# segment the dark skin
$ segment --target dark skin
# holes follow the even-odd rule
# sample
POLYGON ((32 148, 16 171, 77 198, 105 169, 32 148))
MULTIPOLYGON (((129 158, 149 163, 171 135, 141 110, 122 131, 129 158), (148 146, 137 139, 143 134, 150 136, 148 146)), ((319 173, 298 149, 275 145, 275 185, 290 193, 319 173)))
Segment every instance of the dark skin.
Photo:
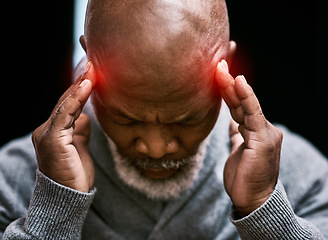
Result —
POLYGON ((247 215, 263 204, 269 197, 273 191, 278 179, 281 147, 283 137, 282 132, 268 121, 264 116, 257 98, 251 87, 248 85, 244 76, 239 76, 234 79, 228 72, 228 66, 225 61, 221 61, 218 65, 217 71, 215 77, 220 88, 221 95, 229 107, 233 119, 230 127, 231 149, 231 153, 226 163, 224 171, 224 181, 226 190, 235 206, 241 216, 247 215))
MULTIPOLYGON (((196 152, 200 144, 210 132, 216 121, 220 108, 220 100, 212 89, 213 81, 205 82, 197 79, 197 75, 191 71, 188 77, 174 81, 151 74, 148 76, 144 73, 142 78, 137 78, 130 66, 124 66, 131 71, 124 71, 124 75, 117 71, 111 71, 110 75, 115 76, 110 81, 108 74, 100 75, 95 90, 93 101, 97 118, 107 134, 116 144, 121 155, 130 158, 145 158, 160 159, 164 157, 169 160, 179 159, 188 157, 196 152), (153 81, 158 78, 158 83, 153 81)), ((153 178, 162 178, 169 177, 176 170, 140 169, 144 174, 153 178)))
MULTIPOLYGON (((232 42, 221 43, 216 56, 221 56, 214 67, 207 66, 210 70, 197 75, 199 67, 183 68, 189 64, 176 64, 184 74, 177 74, 174 82, 170 74, 158 74, 165 72, 169 65, 165 64, 159 65, 162 69, 154 71, 151 62, 142 70, 130 64, 145 59, 142 55, 127 62, 121 62, 120 58, 100 56, 82 37, 81 41, 87 53, 89 60, 81 77, 60 99, 49 119, 33 133, 33 141, 36 151, 40 170, 55 181, 68 187, 87 193, 94 183, 94 172, 92 160, 87 149, 89 130, 88 117, 80 113, 94 86, 93 103, 97 117, 106 134, 115 142, 121 154, 128 157, 143 157, 177 159, 193 155, 200 144, 211 131, 218 117, 221 98, 225 101, 230 109, 233 120, 230 127, 231 145, 231 154, 226 163, 224 174, 225 188, 235 207, 242 216, 249 214, 265 202, 275 188, 279 172, 279 165, 282 136, 281 132, 265 119, 258 101, 252 89, 242 77, 233 78, 228 72, 228 64, 224 59, 230 60, 236 45, 232 42), (198 81, 208 74, 204 81, 198 81), (116 61, 117 68, 112 67, 116 61), (127 68, 130 71, 120 71, 127 68)), ((152 169, 142 169, 145 175, 152 178, 167 178, 175 171, 159 171, 152 169)))
MULTIPOLYGON (((88 58, 93 64, 97 74, 97 83, 94 93, 93 101, 97 118, 108 136, 115 142, 121 155, 131 158, 145 158, 158 159, 165 158, 169 160, 185 158, 195 153, 201 143, 207 136, 215 124, 218 115, 221 100, 218 96, 213 78, 215 70, 215 64, 212 60, 219 57, 232 55, 234 43, 229 44, 228 38, 226 10, 222 1, 214 1, 210 4, 204 4, 197 1, 180 2, 154 1, 140 1, 137 6, 131 1, 125 1, 123 6, 114 1, 107 5, 103 5, 108 0, 96 0, 89 3, 85 35, 81 37, 81 43, 87 54, 88 58), (99 34, 99 28, 109 30, 109 34, 99 34), (203 44, 206 40, 210 44, 203 44)), ((154 178, 165 178, 173 174, 175 170, 140 169, 146 176, 154 178)))

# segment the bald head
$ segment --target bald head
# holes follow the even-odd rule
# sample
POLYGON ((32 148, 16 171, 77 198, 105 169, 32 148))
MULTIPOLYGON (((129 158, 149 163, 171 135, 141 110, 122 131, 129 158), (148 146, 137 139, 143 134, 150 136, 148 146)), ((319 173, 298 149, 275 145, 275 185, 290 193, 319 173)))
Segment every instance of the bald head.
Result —
MULTIPOLYGON (((135 162, 134 159, 169 160, 185 159, 195 154, 201 144, 213 128, 219 113, 221 101, 214 79, 215 70, 218 61, 230 55, 229 28, 225 0, 89 0, 86 19, 85 32, 85 37, 81 39, 89 59, 93 62, 98 79, 93 92, 93 105, 98 121, 107 135, 116 145, 119 153, 135 162)), ((184 172, 170 169, 154 170, 146 167, 144 171, 136 168, 137 174, 151 178, 171 178, 174 183, 183 183, 179 174, 184 172)), ((197 171, 191 167, 191 172, 187 172, 186 177, 197 171)), ((158 186, 151 182, 158 193, 158 186)), ((177 189, 185 189, 180 185, 177 189)), ((170 185, 165 188, 171 189, 170 185)))
POLYGON ((132 71, 134 75, 139 75, 144 78, 144 74, 159 75, 166 79, 173 78, 182 78, 187 69, 194 69, 197 74, 208 74, 216 63, 226 55, 229 39, 229 27, 225 0, 210 0, 206 1, 190 0, 142 0, 138 1, 126 0, 89 0, 85 26, 85 45, 88 57, 93 61, 95 65, 112 72, 111 66, 120 71, 132 71))

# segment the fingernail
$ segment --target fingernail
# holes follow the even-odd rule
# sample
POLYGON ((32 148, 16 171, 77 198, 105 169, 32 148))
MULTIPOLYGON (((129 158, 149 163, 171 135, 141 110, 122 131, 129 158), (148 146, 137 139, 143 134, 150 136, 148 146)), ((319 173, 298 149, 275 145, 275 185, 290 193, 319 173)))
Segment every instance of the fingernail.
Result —
POLYGON ((227 61, 223 59, 222 61, 221 61, 226 71, 229 72, 229 67, 227 61))
POLYGON ((88 84, 89 81, 90 83, 90 80, 86 80, 88 79, 84 80, 80 83, 80 87, 82 87, 82 88, 88 84))
POLYGON ((227 66, 227 64, 225 60, 221 60, 218 64, 218 68, 220 68, 220 70, 221 70, 228 73, 229 72, 227 66))
POLYGON ((243 76, 245 75, 240 75, 240 77, 246 84, 247 82, 247 81, 245 77, 243 76))
POLYGON ((91 65, 91 61, 88 61, 86 64, 84 72, 85 75, 89 70, 91 65))

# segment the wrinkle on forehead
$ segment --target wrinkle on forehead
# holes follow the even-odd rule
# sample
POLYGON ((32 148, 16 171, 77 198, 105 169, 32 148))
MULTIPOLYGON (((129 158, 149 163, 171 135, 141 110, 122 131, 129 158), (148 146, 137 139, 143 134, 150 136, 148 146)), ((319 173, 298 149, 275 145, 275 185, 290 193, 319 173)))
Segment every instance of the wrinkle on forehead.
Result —
POLYGON ((219 102, 210 90, 206 88, 200 89, 199 91, 195 91, 190 95, 191 92, 183 91, 178 92, 175 96, 169 97, 163 97, 162 92, 156 96, 156 92, 150 93, 139 91, 130 91, 126 88, 123 89, 126 91, 120 92, 113 89, 105 93, 108 95, 97 96, 97 102, 103 106, 103 110, 108 112, 109 115, 121 115, 142 122, 157 123, 167 123, 178 122, 187 117, 200 117, 205 116, 210 109, 219 102))

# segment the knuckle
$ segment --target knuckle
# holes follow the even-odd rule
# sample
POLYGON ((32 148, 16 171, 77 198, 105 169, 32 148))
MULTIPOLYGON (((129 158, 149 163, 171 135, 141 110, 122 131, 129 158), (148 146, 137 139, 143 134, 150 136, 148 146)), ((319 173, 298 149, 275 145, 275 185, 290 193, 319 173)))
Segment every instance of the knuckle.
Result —
POLYGON ((49 126, 50 125, 51 127, 51 120, 49 125, 49 120, 43 124, 33 131, 32 136, 32 141, 35 148, 41 148, 46 147, 49 145, 51 137, 51 130, 49 126))
POLYGON ((276 131, 274 134, 270 134, 273 136, 269 142, 267 146, 267 150, 270 152, 276 152, 276 151, 280 152, 281 147, 282 143, 282 133, 280 131, 276 131))
POLYGON ((283 138, 283 134, 281 130, 277 127, 273 125, 272 124, 273 129, 272 127, 272 133, 273 131, 272 135, 274 136, 275 140, 278 144, 281 144, 283 138))
POLYGON ((39 132, 35 133, 35 131, 32 135, 32 141, 35 147, 40 147, 46 145, 47 141, 47 134, 46 134, 43 132, 39 132))
POLYGON ((44 135, 45 124, 47 123, 45 123, 43 124, 34 130, 32 134, 32 141, 35 145, 36 144, 40 143, 44 135))
POLYGON ((77 112, 81 107, 81 101, 73 96, 74 95, 70 95, 59 105, 55 112, 54 117, 56 118, 62 115, 71 115, 73 116, 75 112, 77 112))
POLYGON ((39 136, 40 132, 39 134, 39 128, 38 128, 34 130, 32 134, 32 141, 35 146, 39 141, 39 136))
POLYGON ((266 149, 267 151, 271 153, 276 151, 277 147, 275 143, 276 142, 272 142, 272 141, 268 143, 267 142, 266 149))
POLYGON ((280 129, 273 125, 269 122, 267 122, 267 128, 265 140, 266 144, 264 146, 267 152, 273 153, 276 152, 280 152, 281 147, 282 143, 283 135, 282 131, 280 129))
POLYGON ((65 104, 66 100, 64 101, 55 109, 54 113, 51 117, 52 120, 55 120, 58 116, 62 115, 62 114, 66 109, 66 108, 65 104))

